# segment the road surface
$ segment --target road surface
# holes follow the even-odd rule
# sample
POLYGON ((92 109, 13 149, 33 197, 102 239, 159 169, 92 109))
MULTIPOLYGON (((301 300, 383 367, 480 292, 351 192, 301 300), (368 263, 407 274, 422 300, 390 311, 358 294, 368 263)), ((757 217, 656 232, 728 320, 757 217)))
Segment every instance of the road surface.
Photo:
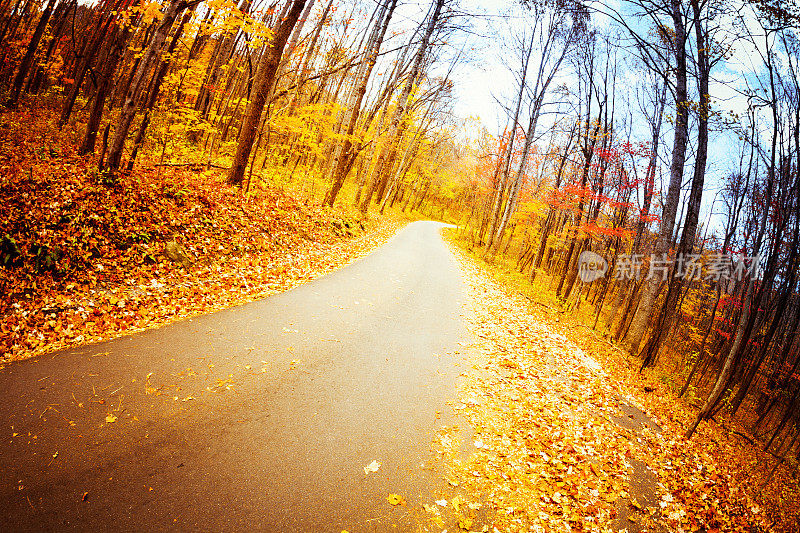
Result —
POLYGON ((447 420, 447 400, 454 397, 457 378, 467 364, 457 350, 466 333, 459 316, 464 289, 455 261, 438 233, 442 224, 417 221, 399 232, 391 241, 367 257, 339 271, 298 288, 267 299, 111 341, 56 353, 9 365, 0 371, 0 531, 194 530, 213 531, 378 531, 411 529, 419 505, 437 496, 439 476, 421 467, 431 460, 430 445, 434 432, 447 420), (405 496, 409 506, 392 507, 385 499, 390 492, 405 496), (375 459, 383 463, 379 471, 365 476, 363 468, 375 459))

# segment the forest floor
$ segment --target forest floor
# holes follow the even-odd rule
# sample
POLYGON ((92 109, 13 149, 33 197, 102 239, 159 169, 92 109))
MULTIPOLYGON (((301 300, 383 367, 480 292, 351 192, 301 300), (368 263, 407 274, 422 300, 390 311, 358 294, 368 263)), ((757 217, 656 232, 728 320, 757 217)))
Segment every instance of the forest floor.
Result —
POLYGON ((7 111, 0 115, 0 293, 0 365, 70 346, 108 339, 254 300, 287 289, 338 268, 365 255, 385 241, 407 220, 397 215, 366 219, 356 210, 330 209, 304 202, 276 188, 256 185, 245 195, 225 185, 221 172, 146 165, 110 184, 96 170, 92 156, 77 155, 74 130, 57 131, 53 111, 35 108, 17 112, 7 111))
MULTIPOLYGON (((442 430, 435 446, 448 463, 450 484, 460 492, 446 506, 434 501, 423 508, 433 521, 455 517, 460 530, 474 529, 490 508, 498 530, 515 530, 532 523, 537 531, 620 529, 639 531, 799 531, 800 489, 786 468, 778 468, 765 484, 777 459, 762 452, 721 421, 703 424, 691 442, 681 436, 695 414, 656 372, 637 373, 638 364, 579 320, 550 304, 543 294, 524 294, 506 284, 509 272, 457 254, 470 291, 465 318, 479 340, 472 348, 484 361, 469 377, 455 408, 476 430, 468 460, 459 455, 458 430, 442 430)), ((0 292, 0 365, 66 347, 112 338, 261 298, 325 274, 363 256, 387 240, 406 221, 397 216, 363 219, 358 212, 322 208, 270 187, 255 185, 245 197, 224 185, 219 172, 148 165, 112 184, 93 170, 92 157, 76 154, 73 130, 56 131, 52 112, 34 109, 0 114, 0 292)))
POLYGON ((478 453, 465 460, 449 448, 452 437, 443 432, 440 452, 450 459, 451 477, 472 501, 483 501, 495 510, 495 525, 501 530, 517 530, 530 523, 536 531, 636 531, 798 531, 800 527, 800 487, 788 468, 773 470, 777 460, 740 436, 727 421, 703 423, 690 442, 682 436, 696 412, 677 396, 657 372, 638 373, 638 362, 576 318, 549 303, 544 292, 521 293, 513 282, 513 271, 483 262, 477 253, 462 250, 455 231, 447 233, 469 285, 469 308, 464 314, 479 342, 471 348, 482 354, 485 363, 475 367, 455 408, 476 430, 473 444, 478 453))

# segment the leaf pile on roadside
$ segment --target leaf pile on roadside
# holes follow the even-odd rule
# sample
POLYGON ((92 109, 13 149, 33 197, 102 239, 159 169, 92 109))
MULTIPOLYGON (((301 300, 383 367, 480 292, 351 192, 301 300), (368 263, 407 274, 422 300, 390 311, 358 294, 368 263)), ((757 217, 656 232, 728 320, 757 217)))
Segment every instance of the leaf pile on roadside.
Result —
POLYGON ((465 460, 449 430, 443 429, 434 445, 449 465, 450 474, 469 501, 482 502, 491 512, 492 526, 502 531, 615 531, 629 525, 643 531, 741 531, 757 524, 761 531, 771 531, 769 520, 730 479, 713 457, 685 441, 675 427, 666 424, 662 433, 644 430, 636 434, 619 426, 611 419, 619 414, 619 398, 633 405, 641 405, 631 388, 616 380, 587 352, 527 311, 527 302, 510 294, 459 252, 459 263, 469 285, 469 297, 464 316, 476 340, 468 349, 481 363, 467 377, 455 409, 474 427, 473 453, 465 460), (636 459, 650 466, 657 480, 658 505, 642 505, 632 492, 630 476, 636 459), (624 505, 634 511, 626 524, 619 524, 618 510, 624 505))
POLYGON ((387 219, 367 227, 352 214, 306 204, 276 189, 258 188, 243 195, 223 184, 224 176, 217 173, 142 166, 112 185, 92 167, 90 156, 77 156, 72 143, 62 141, 68 131, 58 135, 51 112, 8 111, 0 119, 0 291, 5 295, 0 305, 0 364, 72 345, 105 339, 260 298, 322 275, 364 255, 389 238, 401 222, 387 219))

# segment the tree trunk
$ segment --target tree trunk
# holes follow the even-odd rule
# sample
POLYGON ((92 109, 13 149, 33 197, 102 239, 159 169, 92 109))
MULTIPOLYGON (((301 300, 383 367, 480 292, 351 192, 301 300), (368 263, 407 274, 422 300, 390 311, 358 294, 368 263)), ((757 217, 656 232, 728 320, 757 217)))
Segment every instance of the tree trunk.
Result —
POLYGON ((66 123, 70 116, 90 63, 100 49, 109 26, 116 18, 110 12, 112 8, 117 7, 118 1, 113 6, 110 2, 103 13, 98 20, 96 27, 92 35, 91 41, 87 42, 87 46, 83 58, 76 65, 76 71, 73 77, 73 83, 65 100, 58 123, 58 129, 62 128, 66 123))
MULTIPOLYGON (((151 115, 159 94, 161 85, 169 69, 171 59, 163 60, 156 71, 151 82, 146 102, 143 107, 145 114, 140 123, 130 156, 127 163, 127 171, 132 171, 139 150, 143 142, 146 131, 149 125, 151 115)), ((193 16, 194 8, 186 11, 173 35, 170 43, 166 51, 167 57, 171 57, 177 46, 183 33, 185 26, 193 16)))
POLYGON ((685 437, 690 440, 702 420, 706 419, 724 392, 727 381, 732 372, 733 368, 734 355, 739 351, 745 336, 746 325, 749 321, 751 304, 751 298, 753 286, 753 281, 746 280, 747 286, 743 301, 743 310, 736 333, 734 341, 725 360, 722 370, 718 376, 713 389, 690 428, 686 432, 685 437))
POLYGON ((325 199, 325 204, 332 207, 355 157, 360 149, 360 145, 354 149, 352 140, 369 79, 376 63, 378 54, 394 10, 398 0, 386 0, 389 5, 383 4, 381 12, 377 19, 373 36, 370 40, 366 64, 356 83, 355 97, 349 112, 349 117, 345 131, 345 139, 339 151, 339 156, 335 163, 333 179, 333 183, 325 199))
MULTIPOLYGON (((698 225, 707 161, 708 140, 709 98, 709 83, 710 67, 707 56, 706 37, 703 27, 698 2, 692 0, 697 49, 698 75, 698 91, 700 96, 698 116, 698 138, 694 171, 691 188, 687 204, 687 211, 681 240, 677 249, 679 256, 685 257, 692 253, 698 225)), ((674 274, 670 279, 667 295, 656 325, 641 354, 642 360, 642 368, 653 366, 657 360, 658 352, 662 343, 662 339, 668 336, 675 320, 678 298, 681 292, 683 278, 674 274)))
MULTIPOLYGON (((384 174, 392 169, 385 170, 387 166, 392 166, 396 157, 397 149, 394 142, 397 138, 401 128, 401 122, 406 113, 413 87, 417 83, 423 61, 426 56, 431 37, 438 24, 445 0, 435 0, 434 10, 429 21, 421 43, 416 54, 403 91, 399 97, 392 119, 387 142, 376 164, 378 169, 384 174)), ((360 210, 366 214, 375 186, 374 180, 370 188, 370 192, 363 200, 360 210)))
POLYGON ((16 107, 19 96, 31 66, 33 63, 40 40, 48 24, 56 0, 49 0, 45 9, 40 17, 33 35, 29 41, 25 56, 23 58, 11 89, 7 104, 8 107, 16 107))
POLYGON ((253 94, 245 112, 232 167, 226 179, 229 185, 241 186, 246 168, 266 101, 268 95, 271 90, 280 61, 287 41, 305 5, 305 0, 293 0, 289 12, 281 22, 270 44, 270 48, 260 64, 253 81, 253 94))
POLYGON ((109 93, 117 65, 127 44, 131 26, 127 25, 123 28, 115 27, 111 35, 111 47, 104 63, 97 90, 94 97, 93 106, 88 119, 83 142, 79 151, 81 155, 94 152, 97 135, 99 131, 106 100, 109 93))
MULTIPOLYGON (((672 17, 674 26, 675 64, 674 70, 676 81, 675 91, 676 103, 676 111, 669 187, 662 212, 662 226, 655 246, 654 257, 663 257, 670 247, 680 195, 680 188, 682 183, 688 137, 688 102, 686 42, 687 38, 680 0, 670 0, 672 17)), ((631 353, 637 353, 652 311, 660 284, 655 279, 646 281, 636 313, 628 333, 631 353)))
MULTIPOLYGON (((129 87, 114 131, 114 136, 111 143, 105 168, 113 174, 119 169, 125 142, 132 122, 136 113, 137 103, 142 94, 148 74, 157 60, 167 36, 173 24, 180 12, 191 5, 185 0, 171 0, 167 6, 157 27, 142 57, 137 70, 129 87)), ((196 5, 200 0, 195 0, 192 5, 196 5)))

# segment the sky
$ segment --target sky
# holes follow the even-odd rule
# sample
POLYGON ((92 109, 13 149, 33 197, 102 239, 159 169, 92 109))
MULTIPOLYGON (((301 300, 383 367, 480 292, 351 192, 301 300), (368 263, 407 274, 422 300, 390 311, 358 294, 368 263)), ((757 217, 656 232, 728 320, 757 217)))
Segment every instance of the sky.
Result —
POLYGON ((505 102, 514 92, 514 78, 509 69, 517 66, 518 59, 509 49, 508 34, 499 32, 513 22, 502 15, 508 12, 510 2, 501 0, 475 0, 468 2, 470 10, 481 14, 472 21, 474 31, 464 39, 468 48, 474 55, 474 59, 462 66, 456 87, 457 96, 456 113, 463 118, 477 117, 493 134, 502 128, 506 121, 506 113, 498 103, 498 99, 505 102))

